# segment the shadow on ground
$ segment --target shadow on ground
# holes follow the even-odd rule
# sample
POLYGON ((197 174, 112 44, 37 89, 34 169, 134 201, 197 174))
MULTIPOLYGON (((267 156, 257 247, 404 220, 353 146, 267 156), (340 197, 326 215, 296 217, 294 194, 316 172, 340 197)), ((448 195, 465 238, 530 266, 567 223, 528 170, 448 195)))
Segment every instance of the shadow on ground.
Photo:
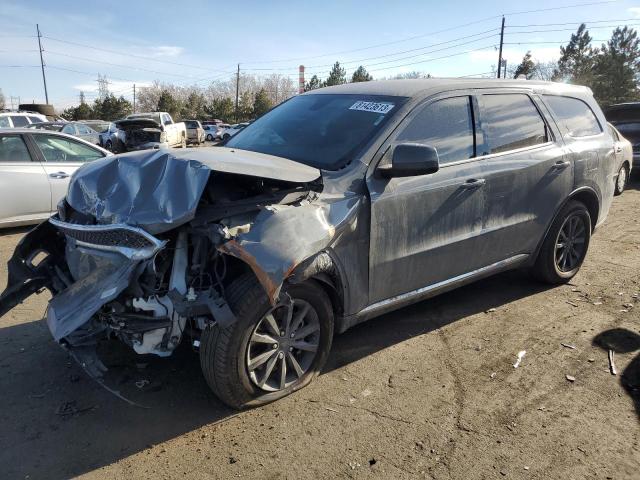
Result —
MULTIPOLYGON (((632 331, 622 328, 615 328, 603 332, 597 335, 592 342, 599 347, 606 351, 612 350, 614 353, 623 354, 633 353, 640 350, 640 335, 632 331)), ((637 415, 640 419, 640 351, 635 357, 620 374, 620 382, 623 388, 632 399, 634 403, 637 415)))
MULTIPOLYGON (((0 329, 0 422, 3 426, 0 435, 0 462, 7 478, 33 478, 62 479, 88 472, 205 425, 223 421, 235 415, 242 415, 223 406, 210 392, 201 375, 198 356, 186 346, 167 359, 140 357, 119 346, 103 358, 110 368, 110 384, 116 386, 123 395, 151 408, 146 409, 129 406, 91 381, 63 350, 53 343, 44 322, 33 321, 0 329)), ((336 338, 326 373, 393 345, 472 315, 542 291, 545 287, 535 283, 521 272, 508 272, 362 324, 336 338)))

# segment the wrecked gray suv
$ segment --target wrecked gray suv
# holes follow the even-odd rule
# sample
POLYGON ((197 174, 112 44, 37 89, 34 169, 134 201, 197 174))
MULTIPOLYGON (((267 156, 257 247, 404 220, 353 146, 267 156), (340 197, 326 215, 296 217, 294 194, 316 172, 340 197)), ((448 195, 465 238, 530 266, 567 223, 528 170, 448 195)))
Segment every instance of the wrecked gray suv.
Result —
POLYGON ((9 284, 0 298, 0 316, 31 294, 46 288, 52 292, 46 319, 52 334, 95 378, 105 369, 95 354, 96 342, 116 338, 140 354, 170 355, 182 341, 198 346, 203 374, 218 398, 236 408, 265 404, 307 385, 325 365, 334 334, 370 318, 506 269, 525 267, 547 283, 564 283, 576 274, 585 257, 592 232, 605 219, 613 196, 615 168, 613 145, 601 111, 587 88, 525 81, 435 79, 357 83, 318 90, 291 99, 255 121, 222 147, 183 151, 163 150, 125 154, 93 162, 76 171, 57 214, 25 235, 9 262, 9 284))

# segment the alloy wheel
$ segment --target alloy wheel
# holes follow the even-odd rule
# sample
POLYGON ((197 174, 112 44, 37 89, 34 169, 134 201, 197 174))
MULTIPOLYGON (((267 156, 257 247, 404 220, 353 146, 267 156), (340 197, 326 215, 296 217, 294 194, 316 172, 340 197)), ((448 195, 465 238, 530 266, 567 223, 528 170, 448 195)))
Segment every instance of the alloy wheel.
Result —
POLYGON ((271 392, 285 389, 301 379, 311 367, 317 355, 320 343, 320 323, 318 314, 311 304, 301 299, 292 299, 289 303, 276 306, 264 315, 253 330, 249 339, 246 355, 246 366, 250 379, 255 385, 263 390, 271 392))
POLYGON ((587 236, 586 225, 583 217, 578 214, 567 216, 561 227, 556 240, 555 259, 556 266, 560 272, 564 273, 572 271, 580 265, 586 252, 586 244, 587 236))

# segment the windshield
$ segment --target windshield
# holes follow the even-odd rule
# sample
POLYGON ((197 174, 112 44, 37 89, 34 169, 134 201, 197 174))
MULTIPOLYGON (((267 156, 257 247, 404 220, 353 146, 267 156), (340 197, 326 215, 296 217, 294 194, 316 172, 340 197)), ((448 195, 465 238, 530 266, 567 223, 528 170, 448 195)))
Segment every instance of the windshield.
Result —
POLYGON ((399 109, 402 104, 406 101, 406 97, 368 95, 314 94, 295 97, 277 107, 244 128, 227 142, 226 147, 248 150, 283 157, 308 165, 327 170, 339 169, 351 160, 356 153, 366 144, 399 109))
POLYGON ((110 127, 110 123, 108 122, 87 122, 83 124, 100 133, 104 133, 108 131, 110 127))

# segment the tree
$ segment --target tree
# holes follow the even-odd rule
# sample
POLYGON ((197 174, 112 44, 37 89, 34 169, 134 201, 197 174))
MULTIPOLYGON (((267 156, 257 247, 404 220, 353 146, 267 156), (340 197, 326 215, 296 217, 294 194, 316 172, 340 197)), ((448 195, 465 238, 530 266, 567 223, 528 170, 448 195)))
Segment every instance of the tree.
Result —
POLYGON ((308 91, 323 87, 317 75, 313 75, 309 81, 306 84, 304 88, 305 92, 308 91))
POLYGON ((196 119, 203 120, 207 115, 205 109, 206 103, 206 99, 202 93, 194 90, 188 96, 186 101, 182 107, 180 113, 180 118, 185 119, 196 119))
POLYGON ((524 75, 526 79, 531 79, 535 73, 536 66, 532 58, 531 52, 527 51, 523 58, 521 62, 516 68, 514 74, 514 78, 518 78, 520 75, 524 75))
POLYGON ((356 82, 362 82, 369 81, 373 80, 373 78, 367 71, 363 66, 359 66, 354 72, 352 76, 351 82, 355 83, 356 82))
POLYGON ((331 86, 343 84, 347 83, 346 78, 346 70, 340 66, 340 62, 336 62, 332 68, 327 79, 322 86, 331 86))
POLYGON ((624 28, 616 27, 608 44, 603 44, 595 62, 593 82, 591 86, 595 97, 601 104, 605 105, 639 99, 640 95, 638 87, 638 80, 640 76, 640 41, 635 30, 626 26, 624 28))
POLYGON ((236 122, 240 122, 247 121, 251 119, 253 115, 253 97, 249 91, 244 91, 240 96, 238 106, 238 110, 237 115, 236 122))
POLYGON ((168 112, 175 121, 179 118, 180 109, 180 105, 176 98, 166 89, 161 91, 157 106, 156 111, 164 112, 168 112))
POLYGON ((217 118, 222 120, 226 122, 230 122, 234 115, 234 103, 232 99, 228 97, 222 98, 214 98, 205 108, 207 115, 212 118, 217 118))
POLYGON ((75 107, 70 107, 64 110, 62 114, 63 118, 76 121, 79 120, 85 120, 94 118, 95 114, 92 108, 86 103, 85 98, 84 92, 80 92, 80 104, 75 107))
POLYGON ((417 71, 410 71, 412 72, 407 72, 398 74, 393 77, 393 79, 414 79, 431 78, 430 74, 417 71))
POLYGON ((2 89, 0 89, 0 110, 6 108, 5 105, 6 105, 5 101, 6 103, 5 97, 2 91, 2 89))
POLYGON ((272 108, 272 103, 266 90, 261 88, 256 94, 254 99, 253 108, 253 113, 254 117, 258 117, 262 115, 272 108))
POLYGON ((94 104, 92 109, 93 117, 104 120, 108 120, 110 121, 124 118, 132 112, 132 104, 122 96, 116 98, 111 92, 103 99, 99 98, 94 101, 94 104))
POLYGON ((579 26, 576 33, 572 34, 569 42, 566 47, 560 47, 561 56, 558 62, 558 66, 553 76, 554 80, 567 81, 574 84, 587 85, 591 84, 593 69, 597 52, 591 46, 591 37, 584 23, 579 26))

